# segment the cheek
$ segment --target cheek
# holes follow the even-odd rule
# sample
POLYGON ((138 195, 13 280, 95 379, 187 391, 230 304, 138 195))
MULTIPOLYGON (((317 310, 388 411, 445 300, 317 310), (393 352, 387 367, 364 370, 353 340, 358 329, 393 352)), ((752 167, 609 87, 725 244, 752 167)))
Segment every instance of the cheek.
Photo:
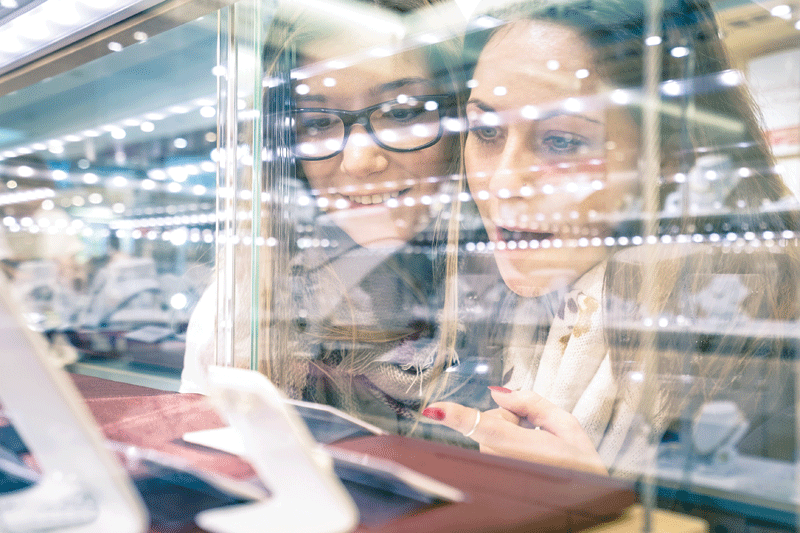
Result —
POLYGON ((341 156, 336 156, 330 159, 319 161, 302 161, 301 166, 303 173, 308 181, 312 189, 325 189, 333 185, 329 177, 331 173, 331 168, 336 164, 333 162, 341 156))
POLYGON ((616 149, 607 153, 606 167, 609 173, 613 173, 628 172, 636 170, 638 166, 638 157, 639 153, 638 148, 629 144, 624 146, 619 142, 616 149))
POLYGON ((479 156, 479 149, 472 135, 468 135, 464 145, 464 159, 465 169, 469 175, 473 174, 481 169, 479 167, 482 161, 485 166, 485 157, 483 158, 479 156))
POLYGON ((411 152, 405 155, 406 167, 416 174, 422 177, 440 177, 447 173, 451 168, 455 169, 454 163, 457 157, 457 152, 453 143, 445 139, 441 139, 438 143, 431 147, 415 152, 411 152))
POLYGON ((480 157, 475 150, 470 147, 469 142, 467 142, 464 151, 464 169, 466 174, 468 186, 473 194, 488 187, 489 177, 491 174, 492 162, 489 157, 480 157))
POLYGON ((638 166, 640 133, 637 124, 628 114, 621 110, 609 114, 608 140, 614 144, 614 150, 608 150, 606 154, 606 165, 609 171, 622 172, 636 170, 638 166))

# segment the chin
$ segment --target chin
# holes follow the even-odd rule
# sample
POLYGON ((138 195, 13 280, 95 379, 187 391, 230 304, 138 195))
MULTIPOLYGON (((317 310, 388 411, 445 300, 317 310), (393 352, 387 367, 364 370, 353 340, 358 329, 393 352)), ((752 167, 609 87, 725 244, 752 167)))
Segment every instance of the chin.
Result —
POLYGON ((351 235, 351 238, 360 246, 364 248, 371 249, 395 247, 399 247, 407 243, 411 239, 397 236, 381 236, 368 239, 359 240, 351 235))
POLYGON ((366 248, 380 248, 401 246, 409 241, 415 234, 403 231, 390 225, 364 223, 356 226, 352 225, 341 227, 357 245, 366 248))
POLYGON ((522 297, 529 298, 533 298, 541 296, 547 292, 540 287, 536 286, 532 286, 516 280, 505 280, 507 285, 512 292, 522 297))
POLYGON ((508 261, 498 258, 498 267, 505 283, 516 294, 523 297, 536 297, 556 291, 565 289, 575 282, 580 275, 578 271, 570 268, 555 268, 549 265, 543 265, 533 270, 529 268, 523 271, 516 268, 508 261))
POLYGON ((427 216, 417 213, 394 210, 382 205, 343 210, 332 213, 331 218, 341 229, 345 231, 356 244, 365 248, 375 248, 400 246, 411 240, 417 233, 423 229, 428 220, 427 216))

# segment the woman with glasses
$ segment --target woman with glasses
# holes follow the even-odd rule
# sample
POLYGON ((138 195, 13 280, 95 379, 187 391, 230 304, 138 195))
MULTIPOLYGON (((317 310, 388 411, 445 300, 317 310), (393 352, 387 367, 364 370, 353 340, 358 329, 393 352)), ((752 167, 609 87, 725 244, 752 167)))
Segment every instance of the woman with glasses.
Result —
MULTIPOLYGON (((459 16, 449 2, 408 1, 348 3, 354 19, 373 18, 357 27, 297 9, 287 2, 274 18, 266 51, 265 107, 266 189, 275 198, 286 199, 270 206, 270 215, 262 220, 263 234, 279 237, 262 266, 261 283, 267 328, 258 334, 270 342, 257 366, 291 396, 336 406, 392 431, 407 432, 416 419, 424 397, 448 363, 438 355, 438 311, 441 307, 440 275, 446 268, 444 231, 451 203, 451 183, 459 168, 458 92, 465 87, 455 79, 460 51, 443 23, 459 16), (436 34, 436 45, 418 37, 436 34)), ((188 331, 189 342, 182 382, 184 391, 203 391, 203 369, 212 359, 213 340, 207 312, 196 312, 188 331)), ((244 308, 241 321, 239 366, 250 364, 248 310, 244 308)), ((237 272, 237 288, 246 300, 249 276, 248 259, 243 259, 237 272)), ((214 303, 209 295, 205 307, 214 303)))
MULTIPOLYGON (((430 71, 424 49, 413 49, 388 56, 371 59, 338 70, 322 69, 321 73, 294 82, 295 107, 292 116, 295 127, 294 154, 317 202, 336 225, 347 233, 354 243, 365 248, 384 248, 406 243, 431 222, 430 204, 440 201, 437 194, 451 177, 447 172, 456 158, 454 132, 446 130, 446 119, 456 117, 454 86, 430 71)), ((346 57, 348 53, 338 37, 316 45, 322 50, 346 57)), ((303 57, 309 68, 324 62, 324 57, 303 57)))
POLYGON ((305 181, 320 210, 310 239, 335 244, 305 248, 292 262, 293 305, 301 321, 289 335, 295 345, 290 351, 302 354, 311 363, 301 396, 318 402, 335 405, 394 432, 408 432, 421 405, 422 395, 436 378, 437 312, 441 305, 439 288, 444 254, 436 237, 438 220, 448 205, 441 203, 458 168, 457 88, 453 75, 452 44, 420 45, 412 42, 386 55, 383 42, 337 34, 315 39, 297 48, 298 69, 294 72, 293 90, 294 156, 299 160, 298 177, 305 181), (331 58, 338 58, 345 67, 329 69, 331 58))

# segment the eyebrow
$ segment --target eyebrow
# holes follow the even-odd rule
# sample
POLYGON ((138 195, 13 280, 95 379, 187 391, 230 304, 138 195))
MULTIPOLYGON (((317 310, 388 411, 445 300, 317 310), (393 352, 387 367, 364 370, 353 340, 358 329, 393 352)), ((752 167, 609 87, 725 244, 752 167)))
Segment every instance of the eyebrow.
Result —
MULTIPOLYGON (((594 123, 603 125, 602 122, 589 116, 578 113, 572 113, 558 109, 548 111, 536 119, 538 121, 546 120, 560 116, 575 117, 594 123)), ((467 103, 467 105, 474 105, 487 112, 497 113, 497 110, 490 105, 479 99, 470 99, 467 103)))
POLYGON ((413 85, 432 85, 434 82, 428 79, 420 77, 405 77, 407 78, 402 78, 378 85, 369 90, 370 94, 378 95, 382 93, 395 91, 413 85))
MULTIPOLYGON (((378 96, 385 93, 390 93, 410 86, 421 85, 433 85, 435 81, 420 77, 406 77, 379 84, 367 90, 367 94, 374 96, 378 96)), ((325 94, 316 94, 298 95, 295 97, 296 101, 305 103, 312 102, 316 102, 322 104, 326 103, 328 99, 325 94)))
POLYGON ((305 103, 310 102, 317 102, 321 104, 325 104, 326 98, 322 95, 314 95, 308 94, 310 95, 299 95, 295 96, 295 102, 301 102, 305 103))

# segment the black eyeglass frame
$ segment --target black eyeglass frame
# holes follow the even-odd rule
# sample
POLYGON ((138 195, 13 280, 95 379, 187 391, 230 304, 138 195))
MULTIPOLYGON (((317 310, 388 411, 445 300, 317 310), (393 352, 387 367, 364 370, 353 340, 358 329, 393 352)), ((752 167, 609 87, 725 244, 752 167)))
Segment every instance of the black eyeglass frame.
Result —
POLYGON ((398 103, 396 99, 383 102, 355 111, 325 108, 294 108, 292 114, 294 119, 299 112, 312 112, 327 113, 335 115, 343 122, 344 132, 340 147, 331 154, 320 157, 313 157, 301 155, 293 150, 295 158, 304 161, 319 161, 332 158, 344 151, 350 134, 351 127, 356 124, 362 125, 375 143, 383 149, 394 152, 403 153, 418 151, 432 146, 439 142, 444 134, 442 120, 449 112, 455 103, 455 96, 451 94, 439 94, 435 95, 408 96, 419 101, 433 101, 437 103, 437 111, 439 115, 439 126, 436 138, 418 147, 410 148, 394 148, 383 143, 376 134, 370 122, 370 115, 387 104, 398 103))

